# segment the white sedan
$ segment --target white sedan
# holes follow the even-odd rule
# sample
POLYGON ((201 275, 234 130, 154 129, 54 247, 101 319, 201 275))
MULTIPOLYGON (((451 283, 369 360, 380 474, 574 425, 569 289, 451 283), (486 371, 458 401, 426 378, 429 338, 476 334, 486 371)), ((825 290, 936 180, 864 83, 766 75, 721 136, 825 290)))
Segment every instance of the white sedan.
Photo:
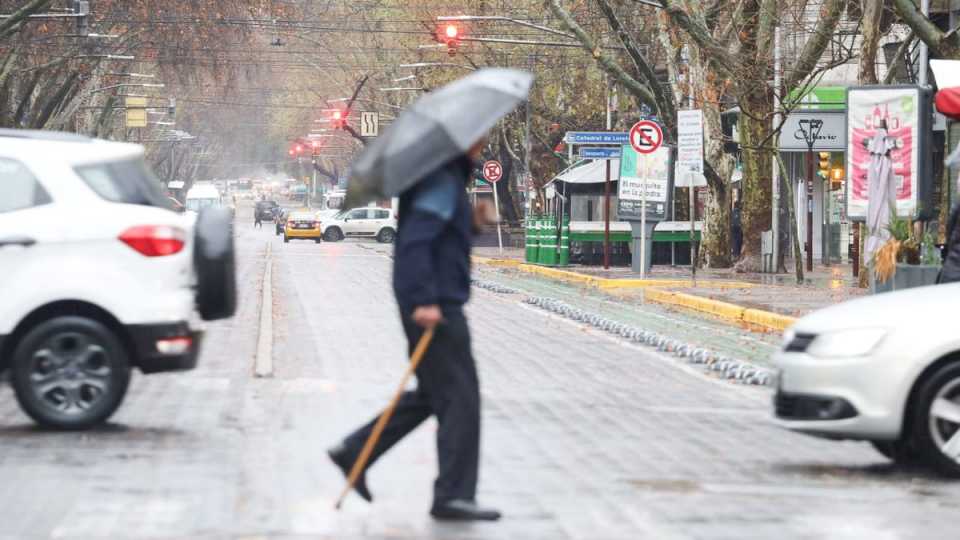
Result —
POLYGON ((899 462, 923 462, 950 476, 960 476, 960 340, 956 312, 960 295, 960 283, 918 288, 871 296, 830 307, 801 318, 786 334, 783 347, 774 360, 779 372, 775 402, 776 422, 787 429, 827 438, 870 441, 884 455, 899 462))

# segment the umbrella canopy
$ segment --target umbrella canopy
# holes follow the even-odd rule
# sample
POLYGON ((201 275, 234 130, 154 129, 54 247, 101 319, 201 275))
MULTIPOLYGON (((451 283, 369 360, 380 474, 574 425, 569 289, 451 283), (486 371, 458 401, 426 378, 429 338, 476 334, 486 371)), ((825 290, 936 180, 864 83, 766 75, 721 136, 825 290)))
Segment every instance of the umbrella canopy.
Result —
POLYGON ((418 182, 425 176, 453 158, 463 154, 486 134, 504 116, 526 99, 533 81, 533 76, 526 72, 511 69, 490 68, 483 69, 424 96, 402 113, 383 135, 373 141, 353 163, 347 199, 348 204, 362 203, 371 199, 397 196, 418 182))
MULTIPOLYGON (((606 179, 606 168, 604 160, 585 160, 579 162, 564 170, 551 180, 547 185, 557 182, 561 182, 571 184, 583 184, 604 183, 606 179)), ((611 161, 611 181, 618 181, 620 170, 620 160, 615 159, 611 161)))
POLYGON ((864 260, 871 261, 874 255, 889 239, 890 235, 887 229, 890 219, 891 212, 895 207, 895 188, 890 151, 896 146, 893 138, 888 136, 886 129, 880 128, 869 143, 868 148, 871 158, 867 173, 868 193, 867 225, 869 235, 865 242, 864 255, 864 260))

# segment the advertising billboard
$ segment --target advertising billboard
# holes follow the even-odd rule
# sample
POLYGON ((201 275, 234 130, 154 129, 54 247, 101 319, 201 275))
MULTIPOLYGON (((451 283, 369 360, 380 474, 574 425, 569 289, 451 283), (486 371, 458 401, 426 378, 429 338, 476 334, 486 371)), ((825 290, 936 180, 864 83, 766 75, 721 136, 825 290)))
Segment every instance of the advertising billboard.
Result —
POLYGON ((642 220, 643 194, 646 189, 646 207, 647 221, 665 221, 672 198, 672 177, 673 168, 670 147, 662 146, 650 154, 643 155, 636 152, 628 143, 622 146, 620 177, 618 184, 618 201, 617 214, 620 220, 642 220))
POLYGON ((887 136, 893 139, 894 147, 890 154, 892 160, 897 213, 901 217, 916 219, 927 219, 932 211, 931 126, 932 112, 929 92, 915 86, 873 86, 852 88, 848 91, 847 126, 847 163, 846 202, 847 214, 852 221, 864 221, 867 215, 869 187, 868 174, 871 158, 867 145, 880 128, 887 127, 887 136))

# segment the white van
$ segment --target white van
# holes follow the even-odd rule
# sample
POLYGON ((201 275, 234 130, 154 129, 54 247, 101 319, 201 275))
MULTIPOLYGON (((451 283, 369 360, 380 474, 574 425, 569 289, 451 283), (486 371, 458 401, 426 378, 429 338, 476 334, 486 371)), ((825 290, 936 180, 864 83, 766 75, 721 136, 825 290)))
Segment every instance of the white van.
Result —
POLYGON ((187 212, 199 213, 201 209, 213 207, 216 208, 225 207, 222 194, 216 186, 209 184, 199 184, 192 187, 187 193, 185 204, 187 212))

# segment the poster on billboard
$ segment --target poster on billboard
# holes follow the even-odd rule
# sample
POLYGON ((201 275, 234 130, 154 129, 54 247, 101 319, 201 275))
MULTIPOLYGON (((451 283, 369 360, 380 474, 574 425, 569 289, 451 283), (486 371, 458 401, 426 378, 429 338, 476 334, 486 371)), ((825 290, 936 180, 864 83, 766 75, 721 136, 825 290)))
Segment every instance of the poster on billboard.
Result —
POLYGON ((865 221, 869 200, 868 170, 871 156, 866 147, 878 130, 885 126, 889 137, 893 138, 895 147, 891 152, 895 188, 897 216, 913 219, 927 219, 932 211, 931 126, 932 111, 929 92, 914 86, 874 86, 851 88, 847 93, 847 160, 846 204, 847 214, 852 221, 865 221))
POLYGON ((642 220, 643 194, 646 189, 646 210, 647 220, 654 221, 666 220, 671 200, 673 167, 671 157, 671 148, 662 146, 650 154, 639 154, 628 144, 622 146, 620 177, 618 184, 618 196, 617 213, 620 220, 642 220))

